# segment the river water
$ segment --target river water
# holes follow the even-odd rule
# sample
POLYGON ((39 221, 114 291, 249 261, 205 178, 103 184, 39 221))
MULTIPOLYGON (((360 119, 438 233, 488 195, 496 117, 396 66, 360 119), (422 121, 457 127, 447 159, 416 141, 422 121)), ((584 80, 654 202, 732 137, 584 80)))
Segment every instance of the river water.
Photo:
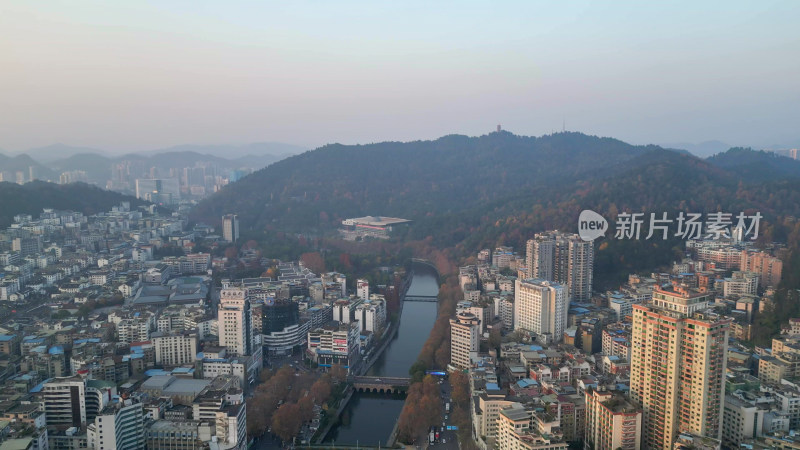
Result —
MULTIPOLYGON (((404 403, 404 396, 400 395, 368 393, 355 393, 342 414, 342 423, 328 433, 325 442, 337 443, 345 445, 366 445, 370 446, 385 445, 398 419, 404 403)), ((408 376, 408 370, 415 361, 429 335, 435 321, 437 312, 437 303, 429 302, 405 302, 397 334, 384 352, 367 373, 371 376, 408 376)), ((414 265, 414 278, 406 296, 434 296, 438 294, 438 283, 435 271, 425 265, 414 265)))

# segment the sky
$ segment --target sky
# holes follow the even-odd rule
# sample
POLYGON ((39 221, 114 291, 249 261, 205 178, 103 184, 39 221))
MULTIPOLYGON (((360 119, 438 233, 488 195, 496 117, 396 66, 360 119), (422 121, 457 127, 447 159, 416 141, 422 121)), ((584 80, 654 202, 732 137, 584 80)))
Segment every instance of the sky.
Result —
POLYGON ((636 144, 720 140, 734 145, 767 146, 800 141, 800 1, 555 2, 551 1, 490 2, 448 1, 227 1, 177 0, 51 1, 3 0, 0 4, 0 149, 10 152, 57 143, 121 152, 153 149, 182 144, 241 144, 276 140, 312 148, 335 141, 347 144, 432 139, 449 134, 482 135, 498 126, 520 135, 542 135, 563 129, 614 137, 636 144))

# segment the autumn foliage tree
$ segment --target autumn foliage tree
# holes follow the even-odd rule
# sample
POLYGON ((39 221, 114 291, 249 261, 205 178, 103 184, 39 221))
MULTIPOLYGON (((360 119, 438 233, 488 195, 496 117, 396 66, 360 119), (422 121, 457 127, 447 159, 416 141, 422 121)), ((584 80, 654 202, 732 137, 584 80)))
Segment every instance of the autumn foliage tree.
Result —
POLYGON ((300 260, 304 265, 304 266, 313 272, 317 274, 326 273, 325 262, 322 256, 319 252, 308 252, 304 253, 300 256, 300 260))
POLYGON ((331 377, 327 374, 325 374, 311 386, 310 395, 312 399, 316 404, 321 405, 325 403, 330 396, 331 392, 331 377))
POLYGON ((310 395, 306 395, 299 399, 297 403, 299 408, 299 412, 300 418, 302 422, 307 422, 313 419, 313 410, 315 405, 314 398, 310 395))
POLYGON ((437 382, 432 376, 426 376, 422 382, 413 384, 409 389, 405 405, 398 420, 398 439, 404 442, 412 442, 422 437, 431 426, 440 423, 442 408, 439 398, 439 390, 437 382))
POLYGON ((272 428, 274 433, 284 441, 290 441, 299 432, 302 425, 300 406, 294 403, 285 403, 276 411, 272 419, 272 428))

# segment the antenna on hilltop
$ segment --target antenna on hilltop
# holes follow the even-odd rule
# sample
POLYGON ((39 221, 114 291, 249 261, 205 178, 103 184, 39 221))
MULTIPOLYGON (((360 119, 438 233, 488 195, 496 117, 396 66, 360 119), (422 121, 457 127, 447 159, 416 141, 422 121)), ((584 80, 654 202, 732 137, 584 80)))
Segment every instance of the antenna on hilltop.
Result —
POLYGON ((498 133, 501 132, 501 126, 502 125, 498 124, 496 130, 498 133))
POLYGON ((562 132, 565 132, 566 128, 565 127, 565 117, 563 120, 562 128, 562 132))

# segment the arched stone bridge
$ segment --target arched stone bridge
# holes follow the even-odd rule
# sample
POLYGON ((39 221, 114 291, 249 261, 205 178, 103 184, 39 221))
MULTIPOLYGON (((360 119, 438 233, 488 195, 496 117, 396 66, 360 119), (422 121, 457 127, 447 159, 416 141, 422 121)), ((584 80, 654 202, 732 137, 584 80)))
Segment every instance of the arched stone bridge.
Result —
POLYGON ((365 392, 386 393, 401 393, 407 391, 410 383, 410 379, 406 377, 383 377, 361 376, 353 376, 348 378, 348 382, 350 382, 357 391, 365 392))

